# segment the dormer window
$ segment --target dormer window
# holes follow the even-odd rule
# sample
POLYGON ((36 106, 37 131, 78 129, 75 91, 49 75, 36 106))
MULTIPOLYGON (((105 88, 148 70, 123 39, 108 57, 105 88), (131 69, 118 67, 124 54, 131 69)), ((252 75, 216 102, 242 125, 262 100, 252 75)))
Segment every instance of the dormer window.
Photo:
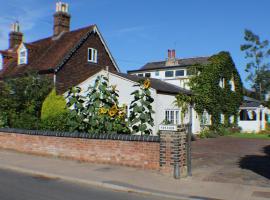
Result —
POLYGON ((4 65, 3 56, 4 55, 0 54, 0 70, 2 70, 4 65))
POLYGON ((28 52, 24 44, 22 44, 18 50, 18 65, 28 64, 27 63, 27 61, 28 57, 27 59, 28 55, 28 52))
POLYGON ((96 49, 92 48, 88 48, 88 62, 97 63, 97 55, 98 53, 96 49))

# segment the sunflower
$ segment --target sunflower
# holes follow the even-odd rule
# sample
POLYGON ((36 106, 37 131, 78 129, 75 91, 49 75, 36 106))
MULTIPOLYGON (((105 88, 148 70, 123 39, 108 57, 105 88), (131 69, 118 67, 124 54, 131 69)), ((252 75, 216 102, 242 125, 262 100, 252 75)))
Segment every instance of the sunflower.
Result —
POLYGON ((107 110, 106 109, 102 107, 102 108, 99 109, 99 114, 106 114, 107 112, 107 110))
POLYGON ((118 86, 115 85, 113 85, 111 86, 113 91, 115 92, 116 91, 116 87, 118 86))
POLYGON ((118 109, 116 105, 113 105, 109 111, 108 114, 112 117, 113 117, 117 114, 118 110, 118 109))
POLYGON ((114 117, 116 115, 117 111, 113 110, 109 110, 108 114, 109 114, 110 117, 114 117))
POLYGON ((146 79, 143 84, 144 88, 147 89, 150 87, 150 80, 148 79, 146 79))

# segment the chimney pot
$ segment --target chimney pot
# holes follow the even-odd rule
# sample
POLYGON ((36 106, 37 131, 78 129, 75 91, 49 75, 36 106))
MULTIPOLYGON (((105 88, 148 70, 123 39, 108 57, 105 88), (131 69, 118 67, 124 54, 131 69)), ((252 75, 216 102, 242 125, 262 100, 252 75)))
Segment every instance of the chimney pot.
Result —
POLYGON ((170 49, 168 49, 168 59, 171 59, 172 55, 172 53, 170 49))
POLYGON ((23 35, 20 31, 20 25, 18 21, 17 21, 11 25, 11 32, 9 34, 9 49, 15 48, 16 46, 20 45, 23 41, 23 35))
POLYGON ((175 59, 176 57, 176 52, 174 48, 172 51, 172 59, 175 59))
POLYGON ((64 3, 60 1, 56 3, 56 13, 54 15, 54 36, 56 36, 62 33, 63 32, 69 32, 70 30, 70 23, 71 17, 69 13, 69 5, 66 3, 64 3))

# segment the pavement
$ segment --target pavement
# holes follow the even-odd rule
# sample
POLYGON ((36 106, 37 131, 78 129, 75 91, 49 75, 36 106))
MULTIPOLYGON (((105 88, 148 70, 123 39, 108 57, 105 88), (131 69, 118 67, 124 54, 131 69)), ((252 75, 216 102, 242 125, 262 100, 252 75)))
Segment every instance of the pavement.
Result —
POLYGON ((206 181, 202 181, 192 177, 176 180, 171 177, 160 174, 157 172, 117 166, 107 165, 99 165, 55 158, 31 155, 10 151, 0 150, 0 169, 5 170, 10 170, 33 175, 44 176, 53 179, 57 178, 63 180, 74 183, 105 188, 125 192, 132 192, 144 195, 149 195, 159 197, 163 197, 163 199, 200 200, 204 199, 213 200, 263 200, 270 199, 270 187, 260 187, 252 185, 248 185, 233 183, 227 183, 206 181))

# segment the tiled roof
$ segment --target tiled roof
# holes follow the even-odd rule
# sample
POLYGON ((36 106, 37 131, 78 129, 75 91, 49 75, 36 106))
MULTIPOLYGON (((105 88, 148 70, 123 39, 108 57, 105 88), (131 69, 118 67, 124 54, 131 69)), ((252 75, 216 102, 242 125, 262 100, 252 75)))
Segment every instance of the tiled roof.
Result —
POLYGON ((24 43, 28 50, 28 64, 26 65, 17 66, 17 58, 12 58, 9 62, 5 69, 0 72, 0 78, 6 77, 15 76, 22 74, 27 70, 46 71, 55 70, 56 68, 61 62, 68 53, 73 50, 73 49, 87 33, 93 29, 95 25, 92 25, 87 27, 68 32, 63 33, 56 37, 51 37, 43 39, 34 42, 28 43, 24 43))
POLYGON ((244 95, 244 99, 240 107, 248 107, 252 108, 255 107, 255 108, 259 107, 262 103, 258 100, 245 96, 244 95))
POLYGON ((196 65, 197 64, 207 64, 210 57, 194 57, 196 58, 192 58, 178 59, 176 60, 178 64, 174 66, 166 66, 166 61, 154 62, 150 62, 145 65, 138 70, 132 70, 128 72, 136 72, 150 70, 160 69, 169 68, 183 67, 196 65))
MULTIPOLYGON (((172 84, 162 81, 158 79, 150 78, 147 78, 150 79, 151 83, 151 87, 156 90, 157 90, 158 93, 176 94, 182 93, 191 95, 192 94, 190 90, 187 90, 183 88, 181 88, 172 84)), ((127 79, 128 79, 135 82, 140 82, 138 81, 143 80, 148 79, 143 77, 139 77, 135 75, 130 75, 122 73, 115 73, 115 74, 127 79)))

